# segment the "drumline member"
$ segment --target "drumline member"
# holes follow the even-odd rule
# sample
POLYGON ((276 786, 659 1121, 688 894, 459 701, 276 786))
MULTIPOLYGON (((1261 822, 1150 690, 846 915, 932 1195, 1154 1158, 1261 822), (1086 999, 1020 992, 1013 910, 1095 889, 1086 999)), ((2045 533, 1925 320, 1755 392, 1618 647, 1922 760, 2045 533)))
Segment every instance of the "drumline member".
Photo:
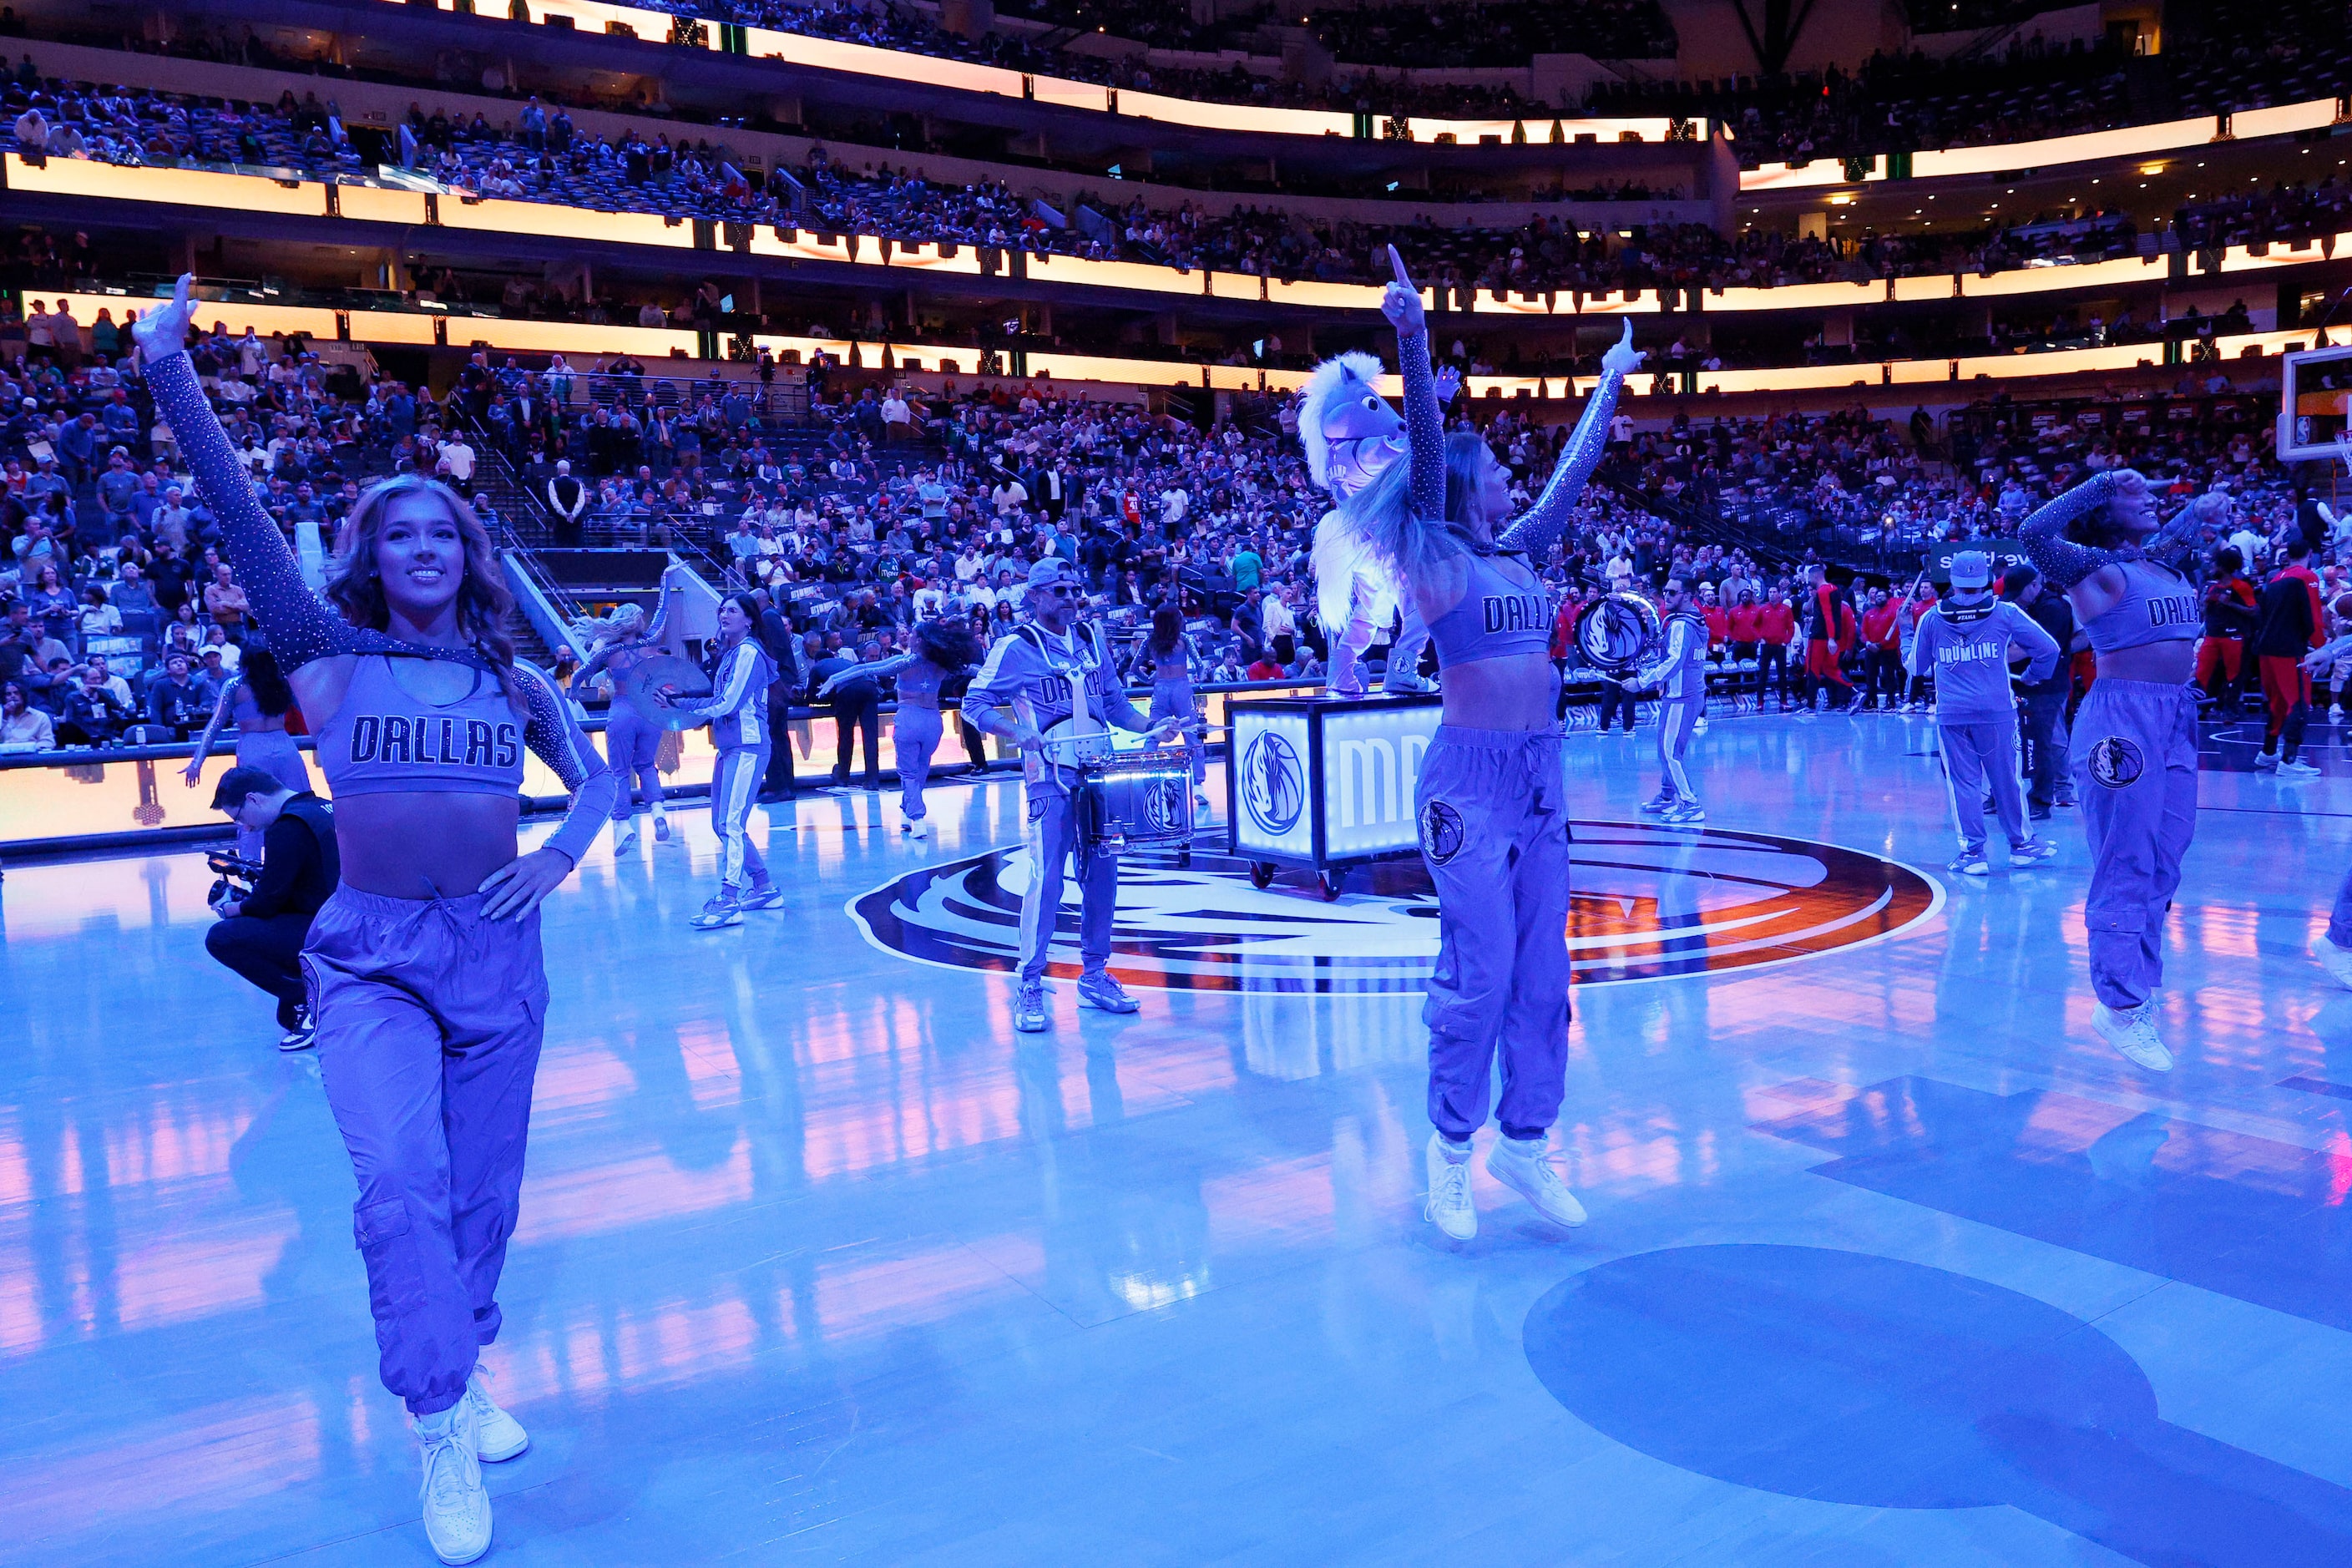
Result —
POLYGON ((2196 643, 2202 629, 2199 589, 2177 563, 2194 548, 2199 523, 2222 499, 2200 496, 2160 527, 2153 492, 2140 474, 2124 468, 2103 473, 2059 496, 2027 519, 2018 536, 2027 556, 2072 603, 2096 657, 2097 675, 2074 720, 2073 758, 2094 866, 2084 909, 2095 1027, 2101 1037, 2136 1064, 2153 1071, 2169 1071, 2173 1060, 2158 1032, 2151 994, 2162 978, 2162 924, 2179 879, 2181 858, 2193 837, 2197 806, 2196 643))
POLYGON ((1659 691, 1657 743, 1661 777, 1659 794, 1639 809, 1674 826, 1701 826, 1706 816, 1691 785, 1683 760, 1693 732, 1705 715, 1706 658, 1709 638, 1706 624, 1680 576, 1669 576, 1661 590, 1658 604, 1664 616, 1664 647, 1657 659, 1633 671, 1620 683, 1628 693, 1655 689, 1659 691))
MULTIPOLYGON (((604 735, 607 765, 620 783, 621 794, 614 806, 615 856, 630 853, 637 843, 636 814, 641 807, 649 810, 656 840, 667 843, 671 837, 656 758, 664 732, 626 700, 614 700, 608 709, 604 735)), ((572 690, 584 693, 601 674, 613 677, 617 693, 620 679, 663 652, 672 596, 681 591, 673 581, 678 567, 667 567, 656 590, 658 604, 650 623, 638 605, 624 604, 606 616, 575 623, 574 637, 591 650, 588 661, 572 676, 572 690)))
POLYGON ((1510 472, 1475 434, 1444 435, 1433 387, 1423 304, 1391 248, 1394 275, 1381 308, 1397 331, 1409 445, 1406 504, 1369 517, 1368 544, 1397 577, 1430 634, 1444 674, 1442 722, 1423 760, 1415 798, 1421 846, 1440 901, 1440 951, 1423 1011, 1431 1034, 1427 1215, 1447 1237, 1465 1241, 1476 1234, 1468 1181, 1473 1135, 1487 1120, 1495 1058, 1502 1056, 1501 1137, 1488 1154, 1487 1170, 1558 1225, 1580 1225, 1586 1213, 1549 1162, 1549 1137, 1563 1093, 1570 974, 1565 938, 1570 872, 1561 742, 1548 644, 1552 617, 1549 593, 1530 563, 1547 557, 1602 451, 1622 377, 1641 363, 1627 325, 1543 492, 1522 518, 1498 531, 1491 521, 1508 516, 1510 472))
MULTIPOLYGON (((224 721, 233 719, 236 727, 236 766, 261 768, 296 795, 310 793, 313 787, 302 752, 288 728, 287 715, 295 709, 293 693, 271 653, 257 645, 247 648, 237 672, 223 686, 208 723, 196 741, 194 754, 183 774, 187 784, 195 786, 224 721)), ((263 836, 240 826, 236 836, 236 854, 249 860, 261 858, 263 836)))
POLYGON ((2016 604, 1996 598, 1990 590, 1990 559, 1982 552, 1958 552, 1949 562, 1949 594, 1917 623, 1907 672, 1914 678, 1932 675, 1940 748, 1959 852, 1947 869, 1971 877, 1989 877, 1982 802, 1988 780, 2014 866, 2037 864, 2057 854, 2055 845, 2033 836, 2027 823, 2018 772, 2018 730, 2010 662, 2013 647, 2023 649, 2030 660, 2023 678, 2029 686, 2048 680, 2062 654, 2055 640, 2016 604))
POLYGON ((915 650, 879 662, 856 665, 830 678, 817 689, 815 700, 824 700, 839 682, 851 678, 877 680, 896 678, 898 697, 893 731, 894 750, 901 783, 901 833, 921 840, 929 837, 925 792, 933 757, 943 736, 941 694, 943 686, 970 668, 979 658, 976 637, 962 618, 927 619, 914 627, 915 650))
MULTIPOLYGON (((1023 898, 1014 1027, 1027 1033, 1046 1028, 1045 976, 1059 917, 1066 864, 1076 847, 1076 821, 1070 792, 1082 748, 1067 742, 1094 735, 1098 748, 1108 749, 1106 724, 1161 739, 1176 731, 1172 720, 1153 721, 1136 710, 1123 691, 1097 627, 1076 619, 1083 585, 1077 568, 1050 554, 1029 568, 1025 605, 1031 619, 993 644, 960 710, 976 728, 1014 742, 1023 752, 1031 878, 1023 898), (1008 706, 1015 716, 1009 723, 998 710, 1008 706)), ((1139 1005, 1107 971, 1117 893, 1118 857, 1098 852, 1081 857, 1080 999, 1114 1015, 1134 1013, 1139 1005)))
POLYGON ((492 1513, 478 1466, 521 1453, 527 1436, 487 1394, 477 1356, 501 1325, 496 1289, 516 1219, 533 1082, 548 1003, 538 908, 570 873, 610 812, 616 785, 547 676, 515 658, 503 626, 512 605, 487 532, 466 502, 442 484, 408 475, 370 488, 351 510, 324 599, 313 595, 212 411, 184 350, 192 276, 182 275, 172 299, 135 328, 152 395, 223 528, 237 573, 302 710, 315 724, 318 759, 332 794, 341 883, 315 918, 303 952, 325 1093, 359 1179, 355 1232, 367 1270, 384 1386, 405 1401, 424 1448, 421 1496, 427 1537, 445 1563, 469 1563, 488 1548, 492 1513), (517 854, 524 747, 538 754, 574 795, 569 814, 540 850, 517 854))
POLYGON ((709 721, 717 754, 710 787, 711 825, 720 840, 721 888, 688 922, 696 930, 717 930, 742 923, 744 910, 773 909, 784 901, 749 833, 749 819, 769 762, 768 693, 778 668, 754 635, 760 606, 752 594, 738 592, 724 596, 718 611, 719 646, 710 698, 680 700, 670 688, 653 692, 654 700, 682 714, 709 721))

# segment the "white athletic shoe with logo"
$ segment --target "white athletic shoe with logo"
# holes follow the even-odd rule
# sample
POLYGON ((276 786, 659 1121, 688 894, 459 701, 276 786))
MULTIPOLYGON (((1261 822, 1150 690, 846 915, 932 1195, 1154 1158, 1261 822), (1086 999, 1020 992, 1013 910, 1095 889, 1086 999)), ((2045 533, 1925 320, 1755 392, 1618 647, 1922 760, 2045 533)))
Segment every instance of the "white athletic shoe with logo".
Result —
POLYGON ((2172 1069, 2175 1061, 2157 1032, 2154 1002, 2150 1001, 2130 1008, 2114 1009, 2102 1003, 2095 1005, 2094 1025, 2100 1037, 2133 1063, 2153 1072, 2166 1072, 2172 1069))
POLYGON ((1078 994, 1084 1003, 1112 1014, 1132 1014, 1139 1011, 1139 1005, 1117 979, 1107 973, 1083 974, 1077 984, 1078 994))
POLYGON ((1661 820, 1664 825, 1678 826, 1701 826, 1706 822, 1706 815, 1703 806, 1696 800, 1678 800, 1662 814, 1661 820))
POLYGON ((1676 804, 1678 797, 1671 792, 1662 791, 1658 795, 1644 802, 1637 808, 1643 814, 1654 816, 1664 815, 1676 804))
POLYGON ((2342 986, 2352 990, 2352 950, 2338 946, 2323 931, 2312 943, 2312 953, 2330 977, 2342 986))
POLYGON ((2307 778, 2318 776, 2321 771, 2316 765, 2299 757, 2281 761, 2277 770, 2281 775, 2307 778))
POLYGON ((693 929, 707 931, 740 925, 743 922, 743 911, 736 897, 731 891, 723 890, 709 900, 699 912, 691 918, 689 922, 693 929))
POLYGON ((1424 1215, 1447 1237, 1459 1242, 1474 1239, 1477 1227, 1476 1214, 1469 1192, 1471 1153, 1465 1150, 1458 1162, 1448 1157, 1442 1134, 1433 1131, 1426 1148, 1425 1160, 1428 1191, 1424 1215))
POLYGON ((1548 1140, 1518 1140, 1506 1136, 1497 1139, 1487 1155, 1486 1165, 1489 1173, 1529 1201, 1548 1220, 1570 1228, 1584 1224, 1588 1216, 1585 1208, 1563 1182, 1552 1163, 1548 1140))
POLYGON ((1022 1032, 1041 1032, 1048 1026, 1043 982, 1022 984, 1017 994, 1013 1022, 1015 1029, 1022 1032))
POLYGON ((471 1410, 476 1423, 478 1456, 483 1462, 495 1463, 508 1461, 522 1454, 530 1445, 526 1431, 512 1416, 497 1405, 488 1393, 488 1369, 478 1364, 469 1376, 463 1401, 471 1410))
POLYGON ((475 1415, 467 1399, 461 1397, 453 1406, 432 1416, 412 1418, 411 1426, 423 1446, 422 1514, 429 1542, 443 1564, 467 1564, 482 1557, 490 1544, 492 1523, 490 1501, 481 1475, 475 1415))
POLYGON ((2011 859, 2014 864, 2036 864, 2054 858, 2058 852, 2058 847, 2052 841, 2036 837, 2011 848, 2011 859))

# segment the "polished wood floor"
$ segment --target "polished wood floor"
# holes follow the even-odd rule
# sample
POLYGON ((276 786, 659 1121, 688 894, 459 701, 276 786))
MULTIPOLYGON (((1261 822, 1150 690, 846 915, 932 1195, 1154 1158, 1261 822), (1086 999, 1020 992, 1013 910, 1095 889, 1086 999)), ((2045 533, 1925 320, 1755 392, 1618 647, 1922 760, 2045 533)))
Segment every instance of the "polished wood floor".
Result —
MULTIPOLYGON (((713 935, 685 926, 713 884, 708 820, 616 863, 603 846, 548 908, 553 1002, 501 1341, 484 1358, 534 1447, 492 1474, 499 1563, 2342 1563, 2352 1561, 2352 1002, 2305 954, 2352 851, 2352 763, 2328 731, 2316 782, 2248 773, 2221 736, 2168 947, 2164 1022, 2179 1069, 2145 1075, 2091 1035, 2080 919, 2085 860, 2076 813, 2058 813, 2053 865, 1974 883, 1942 872, 1954 846, 1925 722, 1889 717, 1718 721, 1692 752, 1716 833, 1675 843, 1639 826, 1580 833, 1580 931, 1666 936, 1582 965, 1559 1148, 1591 1223, 1558 1233, 1480 1172, 1481 1234, 1457 1247, 1423 1219, 1420 995, 1430 928, 1409 871, 1360 879, 1335 906, 1279 884, 1263 897, 1214 861, 1139 868, 1120 943, 1140 1015, 1081 1014, 1065 984, 1047 1035, 1016 1036, 964 870, 1021 837, 1017 786, 939 786, 931 842, 900 837, 895 797, 814 796, 757 821, 789 904, 713 935), (1243 923, 1274 937, 1251 984, 1142 984, 1243 923), (979 958, 894 949, 866 915, 930 889, 979 958), (1832 940, 1791 935, 1787 910, 1855 909, 1875 885, 1908 900, 1832 940), (1829 853, 1843 848, 1845 905, 1812 904, 1829 853), (1754 960, 1730 963, 1751 913, 1777 920, 1754 960)), ((425 1564, 412 1439, 378 1384, 347 1168, 310 1058, 278 1056, 264 1004, 205 957, 202 858, 187 854, 9 869, 0 893, 0 1563, 425 1564)), ((1646 734, 1570 742, 1578 817, 1631 825, 1655 779, 1646 734)))

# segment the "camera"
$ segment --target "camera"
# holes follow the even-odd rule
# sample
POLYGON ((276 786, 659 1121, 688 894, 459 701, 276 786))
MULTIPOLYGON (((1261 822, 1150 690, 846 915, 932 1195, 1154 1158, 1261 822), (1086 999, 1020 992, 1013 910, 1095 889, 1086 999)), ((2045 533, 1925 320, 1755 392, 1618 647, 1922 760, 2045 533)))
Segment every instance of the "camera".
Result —
POLYGON ((207 895, 207 905, 215 907, 231 899, 241 901, 251 897, 254 886, 262 873, 262 864, 229 851, 215 850, 206 854, 207 867, 215 873, 215 879, 207 895))

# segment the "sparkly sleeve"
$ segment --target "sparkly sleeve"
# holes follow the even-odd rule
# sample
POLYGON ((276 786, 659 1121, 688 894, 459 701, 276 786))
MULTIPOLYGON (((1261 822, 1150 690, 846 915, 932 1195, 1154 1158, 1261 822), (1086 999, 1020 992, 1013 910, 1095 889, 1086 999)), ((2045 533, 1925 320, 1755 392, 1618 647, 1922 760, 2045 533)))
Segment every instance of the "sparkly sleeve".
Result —
POLYGON ((667 630, 672 599, 678 591, 670 585, 666 575, 656 588, 657 603, 656 613, 645 626, 643 637, 645 641, 657 647, 662 645, 667 630))
POLYGON ((584 692, 592 689, 593 681, 605 671, 616 648, 617 644, 606 643, 597 648, 586 663, 574 672, 572 680, 572 689, 576 693, 584 692))
POLYGON ((1606 368, 1561 453, 1549 480, 1530 509, 1501 533, 1496 542, 1501 549, 1524 552, 1541 562, 1567 526, 1581 493, 1606 447, 1610 426, 1624 380, 1622 372, 1606 368))
POLYGON ((618 796, 618 782, 575 721, 568 705, 547 674, 520 659, 513 668, 528 700, 526 742, 566 786, 573 798, 563 820, 543 847, 562 852, 576 868, 603 824, 609 818, 618 796))
POLYGON ((1404 413, 1409 455, 1409 494, 1415 515, 1432 522, 1444 521, 1445 506, 1444 434, 1441 409, 1435 395, 1426 329, 1398 336, 1400 371, 1403 381, 1404 413))
POLYGON ((181 351, 147 363, 146 374, 157 407, 192 466, 197 486, 220 523, 236 574, 280 668, 288 673, 317 658, 341 653, 397 650, 403 645, 380 634, 362 633, 329 609, 303 581, 297 558, 256 496, 249 476, 210 407, 186 353, 181 351))
POLYGON ((2113 473, 2105 471, 2056 497, 2027 518, 2019 529, 2018 539, 2028 560, 2061 592, 2069 590, 2105 566, 2137 557, 2140 552, 2122 552, 2083 546, 2063 537, 2065 525, 2105 503, 2114 492, 2113 473))

